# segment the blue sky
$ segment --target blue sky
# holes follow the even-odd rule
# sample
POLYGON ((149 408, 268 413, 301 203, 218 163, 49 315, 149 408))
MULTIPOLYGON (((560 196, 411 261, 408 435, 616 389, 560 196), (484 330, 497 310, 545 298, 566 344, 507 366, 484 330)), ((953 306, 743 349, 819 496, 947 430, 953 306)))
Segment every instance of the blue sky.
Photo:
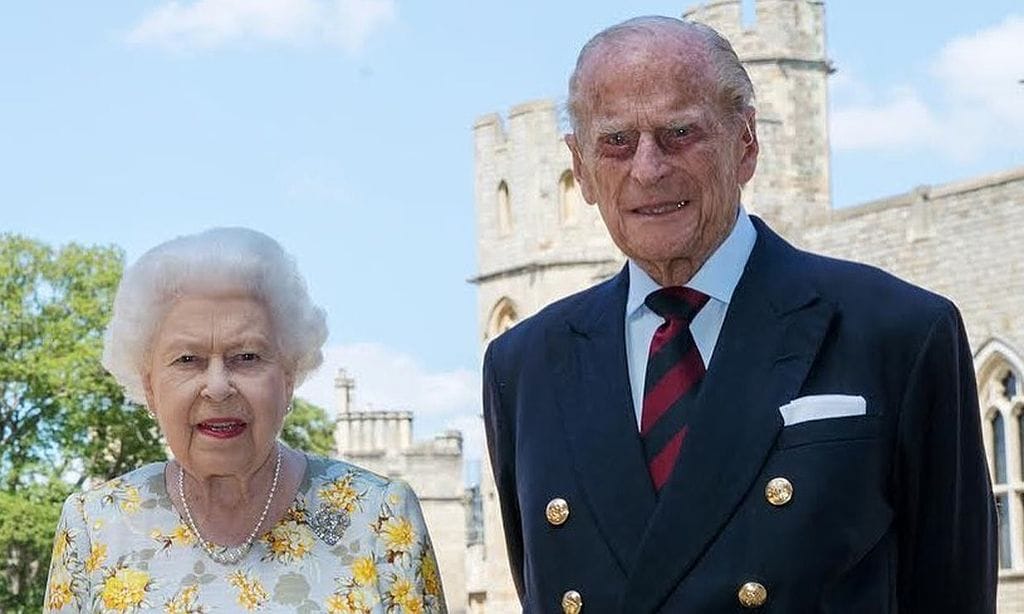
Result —
MULTIPOLYGON (((246 225, 270 233, 295 254, 316 298, 328 311, 331 330, 327 366, 302 392, 322 404, 330 404, 330 380, 339 365, 357 375, 357 404, 413 410, 420 414, 419 435, 449 426, 471 429, 473 456, 479 454, 476 426, 479 351, 475 289, 464 281, 476 272, 471 125, 477 117, 535 98, 562 98, 576 52, 590 34, 634 14, 680 14, 688 2, 411 2, 404 0, 150 0, 127 3, 11 2, 0 4, 0 228, 54 243, 118 244, 133 258, 163 239, 215 225, 246 225)), ((839 70, 832 80, 834 200, 842 206, 929 185, 1024 164, 1024 11, 1015 0, 987 0, 938 8, 934 0, 827 2, 829 55, 839 70)))

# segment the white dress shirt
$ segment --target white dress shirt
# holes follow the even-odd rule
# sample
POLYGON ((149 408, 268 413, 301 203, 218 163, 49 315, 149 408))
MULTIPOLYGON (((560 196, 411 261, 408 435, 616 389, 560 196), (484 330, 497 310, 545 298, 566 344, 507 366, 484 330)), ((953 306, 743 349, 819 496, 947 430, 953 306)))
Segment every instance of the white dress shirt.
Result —
MULTIPOLYGON (((686 285, 709 296, 709 300, 692 321, 690 329, 705 366, 709 365, 734 291, 749 258, 756 239, 756 232, 748 215, 741 206, 735 225, 726 239, 712 254, 686 285)), ((625 316, 625 341, 630 382, 638 430, 641 423, 643 395, 649 349, 654 333, 664 320, 643 303, 647 295, 662 287, 630 259, 628 263, 629 285, 625 316)))

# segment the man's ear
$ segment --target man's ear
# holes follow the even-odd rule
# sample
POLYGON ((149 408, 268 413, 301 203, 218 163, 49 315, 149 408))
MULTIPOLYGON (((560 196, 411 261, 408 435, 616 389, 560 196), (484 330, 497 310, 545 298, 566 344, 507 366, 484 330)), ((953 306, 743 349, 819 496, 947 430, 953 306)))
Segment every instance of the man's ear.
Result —
POLYGON ((756 114, 753 107, 749 107, 743 114, 744 125, 741 129, 740 137, 742 149, 737 167, 737 178, 740 185, 745 185, 753 176, 756 169, 759 150, 759 144, 756 127, 756 114))
POLYGON ((582 154, 580 150, 580 146, 575 134, 571 133, 565 135, 564 139, 566 144, 570 150, 573 162, 573 174, 576 181, 580 188, 582 196, 587 203, 593 205, 596 201, 596 195, 594 195, 589 173, 583 161, 582 154))

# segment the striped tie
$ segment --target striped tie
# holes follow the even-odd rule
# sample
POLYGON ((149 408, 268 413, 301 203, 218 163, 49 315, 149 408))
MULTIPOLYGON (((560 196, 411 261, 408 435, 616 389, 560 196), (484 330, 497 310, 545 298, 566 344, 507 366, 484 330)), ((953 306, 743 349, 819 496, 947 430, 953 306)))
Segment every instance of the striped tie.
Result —
POLYGON ((691 321, 708 300, 708 296, 691 288, 676 286, 661 289, 648 295, 644 302, 652 311, 665 319, 655 332, 651 343, 647 366, 640 431, 653 484, 657 492, 667 482, 687 433, 687 408, 698 389, 705 372, 705 366, 689 328, 691 321))

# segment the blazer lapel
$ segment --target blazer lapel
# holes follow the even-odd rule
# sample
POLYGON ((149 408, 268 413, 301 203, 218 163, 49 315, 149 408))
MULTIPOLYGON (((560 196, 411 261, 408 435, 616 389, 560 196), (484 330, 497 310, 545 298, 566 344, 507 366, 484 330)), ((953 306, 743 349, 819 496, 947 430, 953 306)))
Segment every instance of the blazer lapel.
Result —
POLYGON ((573 315, 565 330, 555 334, 548 344, 555 367, 556 390, 570 455, 587 503, 625 576, 628 572, 655 504, 654 492, 648 476, 632 403, 626 360, 624 322, 629 272, 624 268, 617 276, 594 290, 583 308, 573 315))
POLYGON ((819 297, 814 289, 802 283, 799 266, 792 262, 797 252, 754 218, 759 237, 732 300, 689 425, 689 431, 672 476, 662 490, 627 583, 622 612, 654 612, 692 568, 726 524, 757 478, 782 425, 778 408, 798 392, 825 335, 833 314, 833 307, 819 297))

